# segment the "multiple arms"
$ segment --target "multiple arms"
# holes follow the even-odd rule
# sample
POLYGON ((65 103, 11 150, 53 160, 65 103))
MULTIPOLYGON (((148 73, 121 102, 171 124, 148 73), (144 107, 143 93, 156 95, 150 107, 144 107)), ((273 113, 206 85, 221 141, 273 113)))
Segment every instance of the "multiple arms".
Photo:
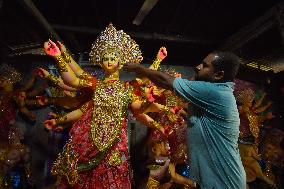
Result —
POLYGON ((62 79, 51 74, 46 70, 42 68, 38 68, 37 71, 38 75, 43 78, 47 79, 49 81, 54 85, 58 86, 64 90, 71 91, 77 91, 77 89, 69 86, 64 83, 62 79))
POLYGON ((76 63, 72 57, 72 56, 69 55, 66 48, 61 42, 57 41, 58 44, 61 52, 62 52, 62 55, 66 61, 69 65, 70 67, 77 77, 79 77, 83 75, 85 73, 83 69, 76 63))
MULTIPOLYGON (((72 62, 74 63, 75 61, 67 58, 67 60, 66 61, 66 56, 63 56, 64 52, 62 53, 55 43, 53 41, 49 40, 49 41, 44 43, 44 49, 47 55, 49 55, 56 59, 60 74, 61 74, 61 77, 63 80, 67 85, 75 88, 90 87, 94 86, 97 83, 94 81, 92 82, 88 80, 79 78, 74 72, 68 62, 72 62)), ((73 68, 76 67, 78 68, 80 66, 73 64, 72 63, 73 68)), ((78 73, 81 74, 82 74, 80 70, 78 73)))
POLYGON ((77 109, 64 115, 59 117, 47 120, 44 123, 45 127, 49 130, 53 130, 54 128, 56 131, 56 127, 59 125, 65 124, 69 122, 73 122, 77 120, 82 116, 83 112, 82 113, 81 109, 77 109))

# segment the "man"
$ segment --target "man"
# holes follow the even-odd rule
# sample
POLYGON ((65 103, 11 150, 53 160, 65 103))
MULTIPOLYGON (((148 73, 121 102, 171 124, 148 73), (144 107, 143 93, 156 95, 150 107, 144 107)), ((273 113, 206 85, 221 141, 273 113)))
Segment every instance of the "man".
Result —
POLYGON ((240 62, 237 56, 228 52, 213 52, 206 57, 201 64, 196 67, 196 81, 190 81, 186 79, 178 78, 174 78, 164 73, 148 69, 138 64, 129 63, 124 66, 126 70, 137 73, 138 75, 147 77, 157 85, 166 89, 170 89, 190 103, 192 108, 188 122, 188 135, 189 155, 191 171, 191 179, 196 181, 201 189, 246 189, 245 172, 240 157, 238 146, 239 127, 240 121, 237 107, 233 92, 233 82, 238 70, 240 62))

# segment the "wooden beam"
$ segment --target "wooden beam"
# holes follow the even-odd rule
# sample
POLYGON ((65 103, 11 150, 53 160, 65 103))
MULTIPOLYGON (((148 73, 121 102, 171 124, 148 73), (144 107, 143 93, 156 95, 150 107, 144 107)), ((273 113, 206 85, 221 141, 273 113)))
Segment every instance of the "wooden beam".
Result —
POLYGON ((51 37, 55 39, 55 40, 62 41, 62 40, 59 36, 54 30, 45 18, 37 8, 32 1, 33 0, 18 0, 18 1, 28 12, 34 16, 34 17, 38 22, 51 36, 51 37))
POLYGON ((281 2, 277 8, 277 12, 276 14, 277 20, 279 24, 279 29, 282 39, 282 43, 284 47, 284 4, 282 1, 282 4, 281 2))
MULTIPOLYGON (((143 39, 148 40, 156 40, 169 41, 183 43, 189 43, 201 45, 212 45, 218 43, 218 41, 217 40, 211 41, 213 40, 208 41, 208 40, 192 38, 185 37, 178 35, 169 35, 154 33, 150 33, 134 32, 126 31, 131 37, 143 39)), ((89 34, 93 34, 97 35, 103 30, 101 29, 91 28, 87 27, 69 26, 52 24, 52 26, 55 30, 59 30, 73 32, 89 34)))
POLYGON ((275 17, 277 7, 275 6, 269 10, 262 16, 257 19, 247 26, 243 28, 236 33, 229 37, 221 47, 219 47, 219 50, 224 50, 233 51, 238 49, 248 42, 256 38, 261 34, 273 27, 277 23, 275 17))
POLYGON ((0 0, 0 11, 2 9, 4 0, 0 0))
POLYGON ((133 21, 132 23, 135 25, 140 25, 144 19, 149 13, 159 0, 145 0, 139 12, 136 17, 133 21))

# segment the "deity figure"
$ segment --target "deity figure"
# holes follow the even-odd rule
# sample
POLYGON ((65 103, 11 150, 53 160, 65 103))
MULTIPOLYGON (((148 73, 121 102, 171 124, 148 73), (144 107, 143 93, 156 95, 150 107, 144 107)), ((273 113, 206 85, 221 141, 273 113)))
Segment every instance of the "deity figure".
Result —
POLYGON ((238 107, 240 115, 240 139, 239 146, 241 158, 246 172, 247 183, 252 182, 257 178, 262 180, 272 186, 275 186, 274 179, 271 178, 263 172, 260 166, 259 162, 262 158, 261 159, 261 154, 258 153, 259 149, 258 149, 260 141, 260 130, 263 125, 265 121, 274 118, 271 112, 266 113, 266 110, 272 105, 271 101, 265 104, 263 102, 266 96, 265 92, 259 99, 255 99, 255 93, 251 88, 240 91, 236 96, 237 103, 240 105, 238 107))
POLYGON ((6 144, 0 143, 1 150, 0 151, 0 187, 4 189, 6 188, 19 187, 25 187, 29 184, 33 186, 33 181, 31 169, 31 158, 29 148, 21 143, 20 139, 21 139, 18 129, 14 127, 12 127, 9 131, 9 141, 8 145, 6 144), (11 172, 14 171, 15 175, 9 175, 9 172, 11 172), (26 182, 27 184, 24 184, 26 182), (20 174, 23 173, 25 174, 20 174))
MULTIPOLYGON (((147 189, 152 189, 169 188, 173 185, 179 185, 189 189, 191 188, 195 188, 196 184, 191 180, 187 177, 183 176, 176 171, 176 164, 180 161, 184 161, 186 156, 181 156, 172 158, 171 149, 168 141, 166 137, 156 130, 151 130, 147 144, 149 157, 148 164, 148 169, 150 170, 149 175, 146 186, 147 189)), ((182 152, 181 148, 180 149, 182 152)))
POLYGON ((246 138, 250 136, 252 136, 254 140, 255 144, 259 142, 259 137, 260 129, 265 121, 273 118, 273 116, 271 112, 267 113, 264 112, 273 104, 270 102, 266 104, 263 104, 263 101, 266 95, 265 92, 257 101, 255 98, 255 92, 251 89, 250 88, 242 91, 236 95, 236 100, 237 100, 240 117, 240 138, 246 138))
POLYGON ((29 119, 34 120, 35 116, 32 112, 28 110, 25 103, 26 97, 27 95, 25 91, 31 87, 29 86, 33 84, 33 81, 27 83, 23 88, 19 89, 14 89, 14 85, 20 81, 21 81, 21 74, 14 68, 13 67, 6 64, 2 64, 0 68, 0 104, 1 108, 0 117, 0 135, 1 141, 8 141, 8 134, 10 125, 13 125, 16 115, 16 111, 18 110, 29 119))
POLYGON ((134 62, 138 63, 142 61, 141 51, 135 41, 128 35, 121 30, 117 31, 111 23, 100 35, 96 40, 92 47, 90 54, 90 62, 100 65, 106 74, 104 80, 99 80, 83 71, 73 59, 64 50, 59 43, 59 47, 51 40, 45 43, 44 47, 47 54, 55 58, 57 61, 62 80, 69 86, 80 90, 87 88, 93 90, 92 95, 88 102, 87 102, 79 108, 59 118, 47 120, 45 123, 47 129, 55 129, 58 125, 66 123, 70 121, 76 121, 72 126, 70 133, 70 139, 54 164, 52 173, 58 177, 58 184, 59 188, 65 188, 70 186, 74 188, 131 188, 131 171, 129 167, 129 159, 126 128, 127 122, 126 116, 129 106, 137 100, 133 92, 133 87, 127 82, 119 81, 119 71, 125 62, 134 62))
POLYGON ((274 182, 268 176, 264 174, 260 166, 259 161, 261 160, 261 156, 262 155, 258 154, 258 150, 256 145, 247 143, 246 144, 242 143, 240 143, 239 146, 241 158, 242 162, 246 172, 246 175, 247 183, 252 182, 256 180, 256 178, 258 178, 270 185, 275 186, 274 182))
MULTIPOLYGON (((24 87, 15 89, 15 85, 21 80, 21 75, 16 69, 11 66, 7 64, 2 64, 0 67, 0 108, 0 144, 1 148, 0 153, 0 184, 1 188, 4 188, 3 182, 4 183, 3 179, 8 173, 11 170, 22 162, 27 162, 24 157, 28 155, 28 148, 20 143, 20 134, 14 123, 17 115, 18 110, 24 115, 31 120, 35 120, 35 116, 33 112, 29 111, 26 106, 26 96, 28 96, 25 91, 27 91, 33 85, 34 79, 34 75, 24 87)), ((27 171, 28 178, 31 172, 27 171)))

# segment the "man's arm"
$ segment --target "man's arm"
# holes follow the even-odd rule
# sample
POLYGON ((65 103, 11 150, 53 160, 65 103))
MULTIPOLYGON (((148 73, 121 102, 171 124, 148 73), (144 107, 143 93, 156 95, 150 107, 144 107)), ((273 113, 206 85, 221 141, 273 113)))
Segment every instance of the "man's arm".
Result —
POLYGON ((173 82, 175 78, 169 75, 162 72, 157 71, 149 69, 139 64, 133 63, 127 63, 124 65, 124 69, 125 69, 129 72, 134 72, 140 76, 149 78, 150 80, 158 86, 163 88, 166 89, 172 90, 173 88, 173 82))

